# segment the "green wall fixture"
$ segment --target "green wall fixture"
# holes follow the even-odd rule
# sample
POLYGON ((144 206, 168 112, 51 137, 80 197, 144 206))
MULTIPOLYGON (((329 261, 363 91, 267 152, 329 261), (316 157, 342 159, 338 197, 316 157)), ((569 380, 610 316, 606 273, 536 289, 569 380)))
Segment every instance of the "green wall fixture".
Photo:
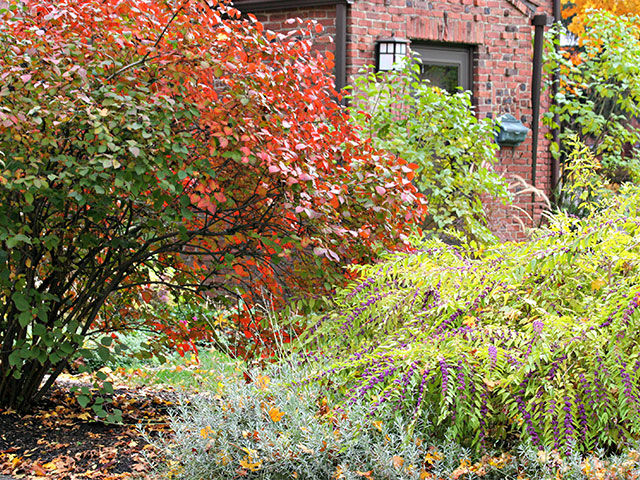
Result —
POLYGON ((515 147, 521 144, 525 139, 529 130, 529 129, 525 126, 511 114, 505 114, 497 118, 498 123, 500 126, 500 130, 497 137, 497 143, 501 146, 515 147))

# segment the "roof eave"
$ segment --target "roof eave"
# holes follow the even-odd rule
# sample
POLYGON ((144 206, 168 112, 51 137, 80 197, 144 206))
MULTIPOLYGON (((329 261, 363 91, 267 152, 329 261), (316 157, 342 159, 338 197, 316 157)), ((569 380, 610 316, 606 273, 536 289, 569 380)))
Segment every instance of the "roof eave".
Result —
POLYGON ((259 12, 281 10, 289 10, 301 8, 328 6, 339 4, 349 4, 353 3, 353 0, 235 0, 233 3, 235 7, 242 11, 253 12, 259 12))

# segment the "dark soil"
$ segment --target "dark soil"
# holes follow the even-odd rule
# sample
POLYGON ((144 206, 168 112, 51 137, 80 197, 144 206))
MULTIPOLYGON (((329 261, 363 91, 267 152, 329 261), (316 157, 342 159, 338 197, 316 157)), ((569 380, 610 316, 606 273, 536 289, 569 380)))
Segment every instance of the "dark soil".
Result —
POLYGON ((119 388, 111 397, 113 407, 123 411, 123 424, 108 424, 100 420, 90 408, 81 408, 67 385, 57 385, 51 392, 33 411, 26 415, 21 415, 11 410, 0 410, 0 480, 6 475, 16 478, 81 479, 89 478, 103 480, 129 478, 148 478, 150 467, 149 460, 153 461, 158 452, 141 437, 140 427, 154 435, 167 431, 166 415, 177 397, 173 392, 154 390, 147 387, 139 388, 119 388))

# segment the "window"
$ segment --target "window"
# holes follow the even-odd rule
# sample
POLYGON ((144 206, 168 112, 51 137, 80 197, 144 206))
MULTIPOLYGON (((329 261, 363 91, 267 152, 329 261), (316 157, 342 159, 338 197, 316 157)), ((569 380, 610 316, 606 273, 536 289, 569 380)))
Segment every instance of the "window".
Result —
POLYGON ((432 46, 428 45, 412 44, 412 50, 422 61, 420 78, 424 80, 429 80, 432 84, 452 93, 456 91, 460 87, 466 90, 471 90, 472 82, 471 49, 464 47, 432 46))

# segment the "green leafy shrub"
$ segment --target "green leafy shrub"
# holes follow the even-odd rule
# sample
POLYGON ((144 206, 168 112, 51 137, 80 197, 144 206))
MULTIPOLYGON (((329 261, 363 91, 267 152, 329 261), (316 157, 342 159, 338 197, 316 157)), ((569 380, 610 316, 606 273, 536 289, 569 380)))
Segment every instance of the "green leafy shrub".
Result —
POLYGON ((565 165, 563 182, 560 196, 562 209, 565 213, 582 217, 602 205, 606 199, 612 196, 615 191, 615 186, 611 185, 609 181, 603 173, 601 165, 589 147, 583 144, 577 136, 567 138, 566 142, 571 148, 565 165))
POLYGON ((425 243, 416 254, 391 255, 385 264, 354 267, 363 278, 337 294, 335 311, 321 318, 310 331, 303 346, 329 365, 312 378, 335 392, 344 406, 366 398, 373 416, 396 409, 418 429, 427 424, 441 438, 448 436, 473 447, 512 446, 522 442, 558 450, 563 454, 600 447, 617 449, 640 436, 640 347, 637 333, 640 326, 640 189, 627 186, 582 219, 559 213, 527 243, 506 243, 485 248, 472 242, 456 247, 434 240, 425 243))
POLYGON ((409 163, 407 174, 415 167, 415 185, 426 195, 429 215, 425 222, 426 228, 442 230, 453 227, 472 238, 488 241, 496 239, 488 227, 481 200, 482 196, 494 197, 502 201, 508 201, 507 183, 490 167, 496 162, 495 124, 491 119, 479 120, 474 114, 469 92, 462 91, 452 94, 418 79, 418 64, 406 64, 402 70, 380 73, 364 72, 354 80, 351 115, 376 146, 399 157, 409 163))
POLYGON ((640 116, 640 33, 637 17, 622 16, 594 10, 586 20, 586 28, 580 35, 578 48, 569 50, 561 48, 557 50, 549 43, 545 68, 549 74, 556 71, 559 76, 559 91, 544 119, 548 126, 560 127, 560 145, 552 145, 553 153, 566 160, 572 148, 567 139, 577 135, 601 161, 607 176, 616 183, 631 180, 637 182, 640 178, 640 164, 637 149, 640 139, 640 128, 631 120, 640 116), (555 114, 559 115, 560 126, 554 124, 555 114))

